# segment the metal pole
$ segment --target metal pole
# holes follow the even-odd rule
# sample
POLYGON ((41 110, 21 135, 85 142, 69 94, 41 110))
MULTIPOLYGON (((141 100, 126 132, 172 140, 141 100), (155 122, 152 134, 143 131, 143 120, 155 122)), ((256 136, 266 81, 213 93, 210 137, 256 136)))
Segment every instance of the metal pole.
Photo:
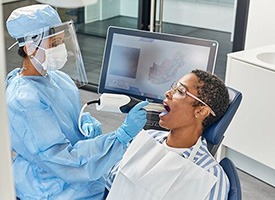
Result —
POLYGON ((235 20, 234 35, 232 51, 233 52, 244 50, 245 44, 245 40, 247 25, 248 16, 249 12, 249 8, 250 0, 237 0, 237 6, 235 20))
POLYGON ((155 21, 154 22, 155 18, 155 0, 151 0, 151 4, 150 17, 150 32, 153 32, 154 31, 154 27, 155 21))
POLYGON ((158 27, 158 32, 162 32, 162 27, 163 23, 162 25, 163 19, 163 0, 160 0, 159 3, 160 4, 159 7, 159 21, 158 26, 159 28, 158 27))

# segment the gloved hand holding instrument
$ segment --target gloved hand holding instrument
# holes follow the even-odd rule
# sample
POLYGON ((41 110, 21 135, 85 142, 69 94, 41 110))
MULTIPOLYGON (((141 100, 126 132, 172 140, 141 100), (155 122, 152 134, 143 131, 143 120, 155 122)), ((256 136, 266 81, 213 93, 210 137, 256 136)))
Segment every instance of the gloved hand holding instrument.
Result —
MULTIPOLYGON (((91 131, 85 122, 81 123, 82 114, 87 105, 96 104, 96 109, 98 110, 111 112, 122 113, 128 113, 122 125, 116 130, 117 136, 119 141, 125 145, 137 135, 142 129, 146 123, 147 120, 146 115, 146 111, 165 112, 165 110, 162 104, 149 103, 148 101, 141 101, 135 98, 120 94, 115 94, 103 93, 99 99, 86 103, 82 108, 81 113, 79 119, 79 128, 83 135, 87 137, 96 133, 91 133, 91 131)), ((96 127, 97 122, 94 120, 90 120, 91 124, 96 127)))

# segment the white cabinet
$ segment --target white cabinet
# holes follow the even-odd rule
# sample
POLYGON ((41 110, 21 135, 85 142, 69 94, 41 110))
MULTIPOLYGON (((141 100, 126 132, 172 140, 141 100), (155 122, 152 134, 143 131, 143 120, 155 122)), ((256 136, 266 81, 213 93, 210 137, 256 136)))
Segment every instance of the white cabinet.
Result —
POLYGON ((240 168, 272 185, 275 185, 275 160, 274 156, 275 148, 275 68, 275 53, 275 45, 228 54, 226 77, 225 82, 227 86, 230 86, 242 92, 243 98, 241 104, 226 133, 226 136, 223 143, 223 148, 227 149, 226 153, 228 157, 232 156, 236 165, 240 168), (262 62, 259 58, 263 59, 267 62, 262 62), (233 154, 229 153, 233 150, 233 154), (244 163, 249 162, 250 164, 244 163))

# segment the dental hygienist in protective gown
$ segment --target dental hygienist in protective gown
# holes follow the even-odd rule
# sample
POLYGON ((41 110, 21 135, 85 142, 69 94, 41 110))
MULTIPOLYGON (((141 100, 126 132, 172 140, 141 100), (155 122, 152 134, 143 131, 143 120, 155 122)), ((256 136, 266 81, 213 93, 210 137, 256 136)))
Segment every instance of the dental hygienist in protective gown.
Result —
POLYGON ((75 85, 82 86, 87 80, 72 21, 70 22, 62 23, 56 11, 51 6, 39 4, 20 8, 12 12, 6 23, 9 34, 16 39, 19 46, 18 54, 23 58, 22 67, 15 69, 8 74, 6 82, 7 86, 6 90, 10 128, 12 144, 12 149, 15 155, 13 159, 14 175, 17 196, 22 200, 35 199, 73 200, 78 199, 103 199, 105 181, 103 177, 122 157, 127 145, 143 127, 146 121, 146 113, 142 108, 148 102, 142 102, 138 104, 130 111, 122 125, 112 133, 106 134, 101 134, 101 127, 99 122, 87 113, 81 117, 80 126, 84 135, 79 131, 78 123, 81 107, 81 103, 78 89, 75 85), (70 74, 69 77, 64 71, 70 74))

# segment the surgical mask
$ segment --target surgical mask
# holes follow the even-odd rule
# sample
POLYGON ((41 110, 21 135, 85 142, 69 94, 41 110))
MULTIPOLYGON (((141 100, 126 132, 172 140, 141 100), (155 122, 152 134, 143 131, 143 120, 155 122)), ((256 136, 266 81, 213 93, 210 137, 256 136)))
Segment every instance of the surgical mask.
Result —
POLYGON ((51 71, 57 70, 62 68, 65 64, 67 61, 67 50, 65 45, 64 43, 59 45, 58 46, 47 49, 40 47, 39 48, 45 51, 45 61, 42 63, 41 64, 44 70, 51 71))

